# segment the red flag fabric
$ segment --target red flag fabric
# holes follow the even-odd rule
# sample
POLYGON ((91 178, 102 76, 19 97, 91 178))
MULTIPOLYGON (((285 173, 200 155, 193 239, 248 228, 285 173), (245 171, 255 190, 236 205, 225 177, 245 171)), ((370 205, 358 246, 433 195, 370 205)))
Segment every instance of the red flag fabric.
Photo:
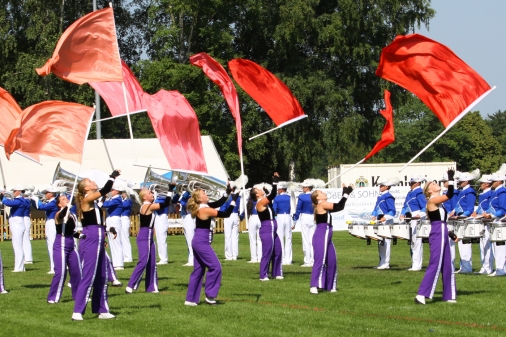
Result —
POLYGON ((368 159, 390 144, 395 140, 394 130, 393 115, 393 111, 392 106, 390 100, 390 93, 387 89, 384 92, 385 107, 387 108, 384 110, 380 110, 380 114, 386 119, 386 123, 382 131, 381 139, 375 146, 371 151, 365 158, 364 161, 368 159))
POLYGON ((417 96, 434 112, 444 126, 446 127, 484 93, 491 89, 486 81, 447 47, 437 42, 418 34, 403 36, 397 36, 393 42, 382 50, 380 61, 376 75, 399 85, 417 96))
POLYGON ((123 61, 121 62, 122 68, 122 74, 123 82, 89 82, 89 85, 95 89, 105 101, 113 117, 114 116, 124 115, 128 112, 133 112, 147 109, 143 97, 144 92, 139 82, 126 63, 123 61), (128 106, 125 105, 125 94, 128 106), (125 93, 123 90, 123 83, 125 88, 125 93))
POLYGON ((113 9, 109 7, 104 9, 95 11, 86 15, 73 23, 63 34, 60 38, 52 57, 47 61, 43 67, 35 69, 40 76, 45 76, 52 72, 57 76, 67 81, 79 84, 90 82, 111 81, 122 81, 122 74, 113 13, 113 9))
POLYGON ((237 92, 232 81, 225 70, 220 63, 203 51, 190 57, 190 63, 201 68, 204 72, 214 83, 218 85, 229 106, 236 123, 238 149, 240 157, 242 154, 242 123, 241 121, 239 104, 237 92))
POLYGON ((191 171, 199 173, 207 174, 207 169, 203 151, 202 143, 199 126, 196 114, 189 103, 182 94, 177 91, 172 91, 160 90, 155 95, 144 94, 145 99, 148 107, 148 114, 151 120, 153 127, 172 170, 176 170, 191 171))
POLYGON ((17 120, 8 138, 5 143, 5 152, 8 159, 14 151, 19 150, 25 153, 29 153, 66 159, 80 163, 82 162, 82 155, 84 143, 87 137, 88 127, 95 109, 80 104, 57 101, 46 101, 31 106, 24 110, 17 120))
POLYGON ((264 109, 277 126, 297 118, 301 118, 305 115, 298 101, 291 92, 289 88, 273 74, 259 65, 251 61, 243 59, 233 59, 228 64, 233 77, 236 82, 264 109))

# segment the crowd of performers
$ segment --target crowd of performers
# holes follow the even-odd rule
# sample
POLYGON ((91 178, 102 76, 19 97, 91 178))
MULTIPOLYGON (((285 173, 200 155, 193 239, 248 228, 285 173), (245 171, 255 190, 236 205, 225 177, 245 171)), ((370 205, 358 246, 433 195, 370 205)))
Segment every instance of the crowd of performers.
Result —
MULTIPOLYGON (((125 289, 127 295, 137 290, 144 275, 146 292, 158 293, 157 265, 168 264, 166 239, 168 226, 167 213, 170 205, 179 204, 189 252, 188 262, 182 266, 193 266, 189 281, 185 305, 194 307, 199 304, 202 285, 205 276, 205 303, 215 304, 221 284, 222 267, 212 247, 214 217, 224 218, 225 260, 237 260, 239 221, 247 214, 249 218, 249 231, 251 259, 248 263, 259 263, 259 281, 284 280, 283 265, 292 265, 291 233, 296 220, 300 224, 303 242, 304 262, 301 267, 312 267, 309 292, 315 294, 322 290, 333 292, 337 291, 337 255, 332 239, 333 231, 331 213, 343 210, 354 187, 343 185, 342 197, 338 203, 330 203, 322 190, 313 188, 312 179, 302 183, 303 192, 298 196, 295 214, 291 214, 291 204, 286 184, 279 181, 279 176, 275 172, 272 184, 258 184, 251 189, 241 208, 239 192, 229 186, 218 201, 210 202, 207 192, 199 189, 179 195, 171 193, 157 198, 148 188, 140 191, 140 230, 137 236, 138 262, 125 289), (155 231, 160 262, 156 263, 155 231)), ((70 276, 70 285, 75 303, 72 320, 82 320, 89 301, 100 319, 114 318, 109 309, 107 292, 108 282, 115 286, 122 286, 114 271, 123 269, 123 263, 133 261, 129 237, 132 202, 123 187, 114 180, 121 174, 116 169, 101 190, 95 182, 87 178, 79 182, 72 207, 68 196, 51 187, 44 190, 45 202, 26 193, 22 185, 15 185, 9 198, 0 193, 3 204, 10 207, 9 222, 15 259, 13 272, 24 272, 24 264, 33 264, 29 234, 31 205, 46 212, 46 233, 50 265, 49 274, 54 274, 47 299, 50 304, 59 303, 65 286, 67 269, 70 276), (107 210, 106 222, 102 217, 101 206, 107 210), (112 258, 106 253, 107 236, 112 258)), ((414 174, 409 181, 410 189, 406 197, 399 219, 410 223, 412 234, 411 241, 412 271, 422 271, 423 248, 422 239, 417 237, 417 221, 430 220, 430 260, 414 302, 424 305, 426 298, 432 299, 440 273, 443 281, 443 301, 456 302, 455 273, 472 273, 472 244, 460 241, 447 225, 447 220, 456 217, 479 217, 498 220, 506 215, 506 189, 503 185, 506 177, 502 172, 482 176, 479 180, 481 192, 476 210, 476 193, 471 184, 477 177, 470 173, 459 173, 456 180, 454 170, 450 169, 438 180, 426 182, 424 177, 414 174), (458 241, 461 269, 454 271, 455 247, 458 241), (444 192, 437 181, 444 183, 444 192)), ((506 246, 490 241, 490 229, 485 225, 485 233, 480 240, 481 268, 478 273, 493 276, 506 275, 506 246)), ((372 213, 372 219, 386 224, 392 223, 396 214, 394 198, 389 189, 398 183, 398 179, 388 179, 379 183, 380 193, 372 213)), ((378 242, 379 258, 378 270, 389 269, 391 240, 386 238, 378 242)), ((3 281, 3 269, 0 265, 0 294, 7 294, 3 281)), ((175 190, 175 186, 169 186, 169 191, 175 190)))

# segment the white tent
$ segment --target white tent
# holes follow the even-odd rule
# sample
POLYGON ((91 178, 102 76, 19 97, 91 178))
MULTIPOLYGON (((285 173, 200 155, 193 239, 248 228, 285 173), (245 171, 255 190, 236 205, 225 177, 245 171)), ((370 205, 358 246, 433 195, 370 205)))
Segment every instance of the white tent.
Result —
MULTIPOLYGON (((134 184, 134 188, 138 188, 143 179, 148 168, 134 165, 152 166, 156 173, 164 174, 171 169, 157 138, 149 139, 134 139, 137 161, 134 162, 131 139, 113 139, 87 140, 81 171, 96 169, 110 174, 114 169, 122 169, 121 178, 134 184)), ((61 168, 71 173, 76 174, 80 164, 70 161, 51 157, 41 156, 40 165, 16 154, 11 155, 10 161, 6 159, 5 154, 1 153, 0 158, 3 168, 7 189, 16 184, 26 184, 35 185, 36 190, 44 187, 51 183, 58 163, 62 164, 61 168)), ((228 175, 210 136, 201 136, 205 159, 209 175, 226 182, 228 175)))

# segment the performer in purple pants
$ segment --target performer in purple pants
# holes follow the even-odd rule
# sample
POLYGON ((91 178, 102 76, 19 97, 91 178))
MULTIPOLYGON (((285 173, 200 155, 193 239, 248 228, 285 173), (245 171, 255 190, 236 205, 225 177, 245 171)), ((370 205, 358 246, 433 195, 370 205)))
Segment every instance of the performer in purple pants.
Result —
POLYGON ((314 263, 312 269, 310 285, 310 293, 314 294, 318 294, 318 288, 332 292, 336 292, 337 280, 337 257, 335 248, 332 239, 333 233, 331 212, 338 212, 344 209, 348 197, 354 189, 351 185, 347 187, 343 185, 343 194, 341 200, 337 203, 333 203, 327 202, 327 195, 319 190, 315 190, 311 195, 311 199, 315 215, 316 230, 313 236, 312 243, 314 251, 314 263))
MULTIPOLYGON (((447 211, 442 204, 454 195, 454 170, 448 170, 448 177, 449 183, 448 190, 446 195, 441 195, 441 187, 437 184, 432 182, 428 182, 424 189, 424 193, 428 200, 427 205, 427 215, 431 222, 431 231, 429 236, 430 252, 430 257, 429 264, 414 301, 418 304, 425 304, 425 298, 432 299, 438 280, 440 272, 442 274, 443 288, 443 300, 452 303, 456 303, 456 287, 455 278, 451 261, 448 230, 446 225, 447 215, 447 211)), ((450 233, 452 240, 457 241, 455 234, 450 233)))
POLYGON ((0 252, 0 294, 7 294, 8 292, 5 288, 4 282, 3 265, 1 251, 0 252))
POLYGON ((196 227, 194 236, 192 240, 192 246, 194 254, 194 269, 190 276, 186 300, 184 304, 188 306, 197 306, 200 300, 200 295, 206 267, 208 270, 205 285, 205 301, 209 304, 216 304, 215 298, 218 294, 221 282, 222 268, 217 256, 211 246, 212 237, 211 222, 213 217, 227 218, 231 215, 237 200, 239 194, 233 194, 232 199, 226 211, 218 211, 214 209, 224 204, 232 190, 228 185, 226 194, 222 198, 215 202, 208 203, 209 198, 204 190, 197 189, 193 191, 187 205, 187 210, 195 220, 196 227))
MULTIPOLYGON (((80 181, 78 185, 78 192, 76 195, 77 214, 81 221, 83 228, 82 234, 87 237, 80 241, 79 247, 82 264, 82 277, 76 293, 74 311, 72 317, 73 320, 83 320, 82 316, 85 312, 87 303, 93 287, 92 304, 92 313, 99 313, 99 318, 104 320, 116 317, 109 313, 107 286, 107 273, 104 244, 105 230, 105 224, 102 219, 101 212, 97 204, 96 200, 101 198, 110 192, 115 178, 120 175, 120 171, 116 170, 109 176, 111 177, 100 191, 96 183, 87 178, 80 181)), ((108 230, 112 233, 117 231, 112 227, 108 230)))
MULTIPOLYGON (((139 257, 138 262, 132 274, 125 292, 131 294, 133 290, 137 290, 142 278, 144 271, 146 271, 145 288, 147 292, 158 293, 158 285, 156 263, 156 251, 155 244, 153 240, 153 228, 155 220, 155 215, 154 211, 168 207, 171 201, 172 192, 168 192, 167 196, 163 203, 153 203, 155 198, 151 191, 147 189, 142 189, 139 194, 140 198, 143 203, 140 210, 140 230, 136 239, 139 257)), ((169 191, 173 190, 174 186, 169 186, 169 191)))
POLYGON ((283 279, 282 262, 282 249, 281 242, 277 233, 277 223, 273 216, 275 216, 272 203, 277 193, 277 184, 279 180, 279 177, 276 172, 273 177, 273 186, 269 195, 268 184, 260 184, 254 186, 254 191, 256 198, 256 208, 261 224, 259 231, 259 235, 262 243, 262 257, 260 263, 260 281, 269 281, 268 274, 270 265, 272 262, 272 277, 278 279, 283 279))
POLYGON ((69 271, 72 294, 72 297, 75 301, 77 291, 81 278, 81 264, 79 255, 76 248, 74 238, 76 233, 79 238, 79 234, 74 232, 77 221, 76 215, 70 213, 66 223, 64 223, 68 210, 68 206, 69 200, 65 195, 61 195, 56 198, 56 205, 62 209, 55 214, 56 234, 56 238, 53 246, 54 274, 48 295, 47 302, 51 304, 59 302, 61 298, 65 284, 67 266, 69 271))

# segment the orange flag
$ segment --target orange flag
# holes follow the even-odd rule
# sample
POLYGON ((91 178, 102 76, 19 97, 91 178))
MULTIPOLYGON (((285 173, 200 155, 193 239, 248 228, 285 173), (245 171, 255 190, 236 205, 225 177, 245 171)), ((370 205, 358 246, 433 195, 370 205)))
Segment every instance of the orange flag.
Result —
POLYGON ((80 104, 57 101, 47 101, 30 106, 24 110, 17 120, 4 146, 7 159, 14 151, 18 150, 22 152, 66 159, 81 163, 84 143, 87 137, 89 124, 94 113, 94 109, 80 104))
POLYGON ((43 67, 35 69, 40 76, 45 76, 52 72, 57 76, 67 81, 79 84, 90 82, 115 81, 122 82, 123 79, 113 13, 113 9, 109 7, 104 9, 95 11, 86 15, 75 22, 65 31, 58 42, 52 57, 47 61, 43 67))
POLYGON ((385 110, 380 110, 380 114, 386 119, 386 123, 382 131, 382 135, 380 140, 365 158, 366 161, 368 159, 378 152, 390 144, 395 141, 394 125, 393 120, 393 109, 390 100, 390 92, 387 90, 384 91, 385 110))

